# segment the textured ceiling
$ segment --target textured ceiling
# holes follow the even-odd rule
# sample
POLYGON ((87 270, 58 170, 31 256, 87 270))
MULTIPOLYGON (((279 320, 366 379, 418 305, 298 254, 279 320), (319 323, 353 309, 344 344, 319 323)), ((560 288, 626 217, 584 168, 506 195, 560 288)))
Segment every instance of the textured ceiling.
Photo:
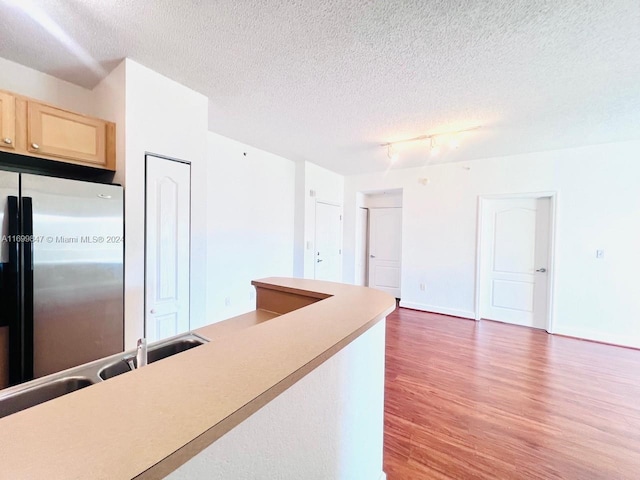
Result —
POLYGON ((392 1, 322 0, 263 1, 149 0, 0 0, 0 56, 90 88, 125 55, 210 97, 210 130, 295 160, 307 160, 345 174, 387 169, 387 153, 378 143, 480 125, 484 128, 467 135, 461 148, 431 159, 424 143, 399 145, 400 158, 395 168, 621 140, 640 138, 640 2, 636 0, 403 0, 392 1), (62 28, 54 35, 32 18, 41 9, 62 28))

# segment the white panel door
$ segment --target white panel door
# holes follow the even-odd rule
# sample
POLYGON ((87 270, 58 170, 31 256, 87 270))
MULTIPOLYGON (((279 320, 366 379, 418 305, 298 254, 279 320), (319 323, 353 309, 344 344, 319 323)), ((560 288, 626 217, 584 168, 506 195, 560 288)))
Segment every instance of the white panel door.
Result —
POLYGON ((483 210, 481 285, 481 317, 521 325, 542 329, 547 328, 547 287, 548 277, 550 202, 549 198, 522 198, 518 199, 490 200, 485 202, 483 210))
POLYGON ((146 193, 146 232, 145 333, 148 341, 155 341, 188 331, 190 327, 189 297, 190 293, 190 165, 183 163, 151 156, 147 156, 146 193))
POLYGON ((401 253, 402 243, 401 239, 402 225, 402 208, 371 208, 369 218, 369 286, 386 292, 400 299, 401 275, 401 253))
POLYGON ((341 207, 320 202, 316 202, 316 209, 315 234, 315 264, 314 275, 315 279, 338 282, 341 282, 341 272, 342 224, 341 207))

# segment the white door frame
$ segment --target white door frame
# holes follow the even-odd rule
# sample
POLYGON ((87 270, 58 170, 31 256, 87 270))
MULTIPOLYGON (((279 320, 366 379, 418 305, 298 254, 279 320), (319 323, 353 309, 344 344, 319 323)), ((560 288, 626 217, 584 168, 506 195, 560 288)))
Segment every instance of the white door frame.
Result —
POLYGON ((477 238, 476 261, 475 298, 475 320, 480 321, 480 290, 483 272, 481 266, 482 242, 483 214, 487 200, 529 199, 550 198, 549 251, 548 282, 547 299, 546 330, 549 334, 554 332, 554 300, 555 268, 556 231, 558 192, 554 191, 545 191, 541 192, 478 195, 477 217, 477 238))
POLYGON ((192 291, 191 284, 192 264, 192 237, 191 233, 192 229, 192 194, 191 190, 193 183, 191 161, 189 161, 145 151, 144 172, 144 206, 143 204, 144 214, 143 222, 144 228, 144 262, 143 305, 144 309, 143 322, 143 332, 145 339, 147 335, 147 257, 147 166, 148 157, 154 157, 165 160, 185 164, 189 166, 189 182, 190 186, 189 199, 189 248, 189 260, 188 264, 189 270, 189 283, 188 287, 189 295, 189 329, 191 329, 191 307, 192 303, 191 299, 192 291))
MULTIPOLYGON (((366 212, 366 218, 364 222, 359 222, 357 217, 356 220, 356 226, 361 227, 356 229, 356 260, 358 255, 360 256, 360 260, 363 264, 364 269, 363 282, 362 286, 368 286, 369 258, 369 224, 370 208, 362 206, 356 206, 356 216, 361 215, 362 211, 366 212), (364 240, 360 246, 359 243, 358 237, 364 235, 364 240)), ((356 271, 357 278, 361 272, 356 271)), ((356 267, 357 265, 357 259, 356 261, 356 267)))

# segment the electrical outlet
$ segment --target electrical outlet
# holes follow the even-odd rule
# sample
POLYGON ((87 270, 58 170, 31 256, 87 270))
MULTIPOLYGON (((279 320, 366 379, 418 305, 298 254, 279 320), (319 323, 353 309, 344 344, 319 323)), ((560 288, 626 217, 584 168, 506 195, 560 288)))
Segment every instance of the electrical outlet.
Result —
POLYGON ((424 283, 420 283, 419 287, 421 291, 425 291, 426 287, 424 283))
POLYGON ((596 258, 599 259, 603 259, 604 257, 604 250, 600 249, 599 248, 596 252, 596 258))
POLYGON ((229 297, 225 297, 225 307, 229 307, 231 304, 231 298, 229 297))

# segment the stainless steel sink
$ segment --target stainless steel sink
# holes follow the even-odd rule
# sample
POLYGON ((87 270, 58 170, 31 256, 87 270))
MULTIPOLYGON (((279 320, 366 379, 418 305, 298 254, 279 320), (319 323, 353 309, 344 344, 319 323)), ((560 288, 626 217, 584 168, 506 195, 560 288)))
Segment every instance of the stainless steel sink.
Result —
POLYGON ((45 402, 89 386, 95 384, 94 380, 84 377, 68 377, 44 383, 38 383, 28 388, 21 390, 13 395, 0 399, 0 418, 7 416, 20 411, 45 402))
MULTIPOLYGON (((114 377, 129 372, 136 367, 135 356, 135 351, 127 351, 71 369, 44 377, 0 391, 0 418, 17 412, 114 377)), ((148 363, 152 363, 207 343, 208 340, 191 333, 187 333, 148 345, 148 363)))
MULTIPOLYGON (((150 346, 148 349, 148 358, 147 363, 149 364, 166 358, 201 345, 205 342, 201 338, 193 336, 192 338, 181 338, 165 344, 159 344, 156 346, 150 346)), ((136 358, 132 357, 133 365, 137 368, 136 358)))
POLYGON ((106 366, 99 371, 99 377, 103 380, 107 380, 114 377, 127 372, 131 371, 131 366, 123 359, 121 359, 111 364, 106 366))
MULTIPOLYGON (((149 364, 169 357, 204 344, 208 341, 194 334, 188 334, 154 343, 149 345, 147 351, 147 363, 149 364)), ((99 371, 99 375, 102 380, 106 380, 130 371, 138 367, 137 365, 135 353, 124 354, 123 357, 107 365, 99 371)))

